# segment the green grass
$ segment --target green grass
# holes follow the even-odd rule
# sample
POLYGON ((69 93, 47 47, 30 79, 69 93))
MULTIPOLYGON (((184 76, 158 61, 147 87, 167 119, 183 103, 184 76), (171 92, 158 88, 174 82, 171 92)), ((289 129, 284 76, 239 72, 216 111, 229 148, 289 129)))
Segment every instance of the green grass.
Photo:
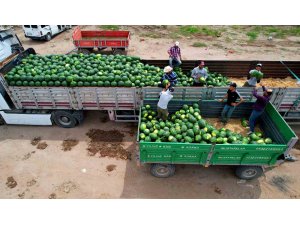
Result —
POLYGON ((101 25, 100 28, 104 30, 120 30, 120 27, 117 25, 101 25))
POLYGON ((204 43, 200 42, 195 42, 191 45, 194 47, 206 47, 208 46, 204 43))
POLYGON ((179 29, 179 33, 185 36, 194 35, 203 35, 208 36, 217 37, 221 36, 221 31, 216 29, 211 28, 206 26, 198 26, 192 25, 189 25, 185 26, 180 26, 179 29))
POLYGON ((251 41, 252 41, 256 40, 259 34, 257 31, 250 31, 245 34, 249 37, 250 42, 251 41))
POLYGON ((147 37, 156 39, 161 38, 162 38, 162 35, 158 33, 150 32, 152 33, 144 33, 139 36, 143 37, 147 37))

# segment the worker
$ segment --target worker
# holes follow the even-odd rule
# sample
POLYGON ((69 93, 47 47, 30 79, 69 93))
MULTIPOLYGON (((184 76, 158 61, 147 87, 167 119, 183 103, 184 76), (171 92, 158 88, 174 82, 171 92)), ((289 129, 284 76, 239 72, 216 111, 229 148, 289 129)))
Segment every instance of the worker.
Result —
POLYGON ((173 46, 168 50, 169 58, 169 65, 173 68, 177 66, 180 66, 182 64, 181 51, 179 46, 179 42, 177 40, 174 45, 175 46, 173 46))
POLYGON ((198 62, 198 66, 193 69, 192 72, 191 77, 194 78, 194 82, 193 86, 203 86, 204 84, 204 83, 200 81, 200 78, 204 77, 202 78, 206 79, 208 76, 208 74, 206 68, 204 68, 205 63, 203 63, 205 62, 201 60, 198 62))
POLYGON ((174 87, 173 89, 170 85, 172 84, 167 80, 165 80, 163 81, 164 89, 161 91, 160 96, 157 106, 157 115, 158 119, 163 119, 164 121, 167 120, 169 114, 168 109, 167 107, 169 102, 173 97, 174 96, 170 93, 174 91, 174 87))
MULTIPOLYGON (((177 74, 174 72, 172 67, 170 66, 166 66, 164 69, 164 74, 161 79, 161 84, 163 84, 164 79, 165 80, 168 80, 170 82, 170 86, 172 87, 176 86, 177 82, 178 82, 177 79, 177 74)), ((164 88, 164 85, 163 85, 160 86, 164 88)))
POLYGON ((223 102, 226 98, 227 100, 227 101, 222 111, 221 116, 221 123, 222 121, 225 126, 226 124, 230 118, 235 108, 244 101, 243 97, 240 95, 236 89, 237 86, 236 83, 231 83, 228 90, 226 94, 219 102, 223 102), (236 101, 238 97, 240 100, 241 101, 237 102, 236 101))
POLYGON ((258 95, 257 91, 258 87, 254 88, 253 93, 252 91, 253 96, 257 98, 256 102, 254 103, 252 112, 250 116, 249 121, 250 130, 247 134, 249 135, 254 132, 255 124, 256 121, 258 117, 262 115, 267 104, 270 100, 270 98, 272 94, 272 90, 270 89, 266 89, 266 88, 263 84, 259 84, 262 86, 263 91, 263 95, 258 95))
POLYGON ((256 64, 256 65, 255 69, 249 71, 249 73, 247 77, 248 80, 245 82, 243 86, 246 87, 256 87, 256 84, 260 82, 260 79, 258 79, 254 76, 252 74, 257 72, 261 72, 262 65, 263 64, 260 63, 256 64))

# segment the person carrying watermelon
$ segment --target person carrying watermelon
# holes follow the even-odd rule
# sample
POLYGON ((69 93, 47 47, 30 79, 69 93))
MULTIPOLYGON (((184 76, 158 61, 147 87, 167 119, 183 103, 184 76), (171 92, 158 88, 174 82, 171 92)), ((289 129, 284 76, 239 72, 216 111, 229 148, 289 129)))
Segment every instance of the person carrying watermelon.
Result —
POLYGON ((262 115, 266 106, 270 100, 271 94, 272 94, 272 90, 271 89, 267 89, 261 82, 260 85, 261 85, 263 90, 263 94, 262 96, 257 94, 257 89, 259 88, 254 88, 253 93, 252 91, 253 96, 257 98, 256 102, 254 103, 252 112, 250 116, 249 121, 250 130, 247 134, 249 135, 253 133, 255 128, 255 124, 258 117, 262 115))
POLYGON ((167 80, 165 80, 163 81, 164 89, 161 91, 159 100, 157 106, 157 115, 158 119, 163 119, 164 121, 167 120, 169 114, 168 109, 167 107, 169 102, 173 97, 174 96, 170 93, 175 89, 170 89, 170 82, 167 80))
POLYGON ((203 62, 205 61, 200 60, 197 67, 195 67, 192 71, 191 77, 194 78, 194 82, 193 86, 203 86, 205 83, 206 78, 207 80, 208 74, 206 68, 204 68, 205 63, 203 62))
POLYGON ((173 68, 177 66, 180 66, 182 64, 181 51, 179 46, 179 42, 177 40, 174 45, 175 46, 173 46, 168 50, 169 58, 169 65, 173 68))
POLYGON ((263 77, 263 73, 261 72, 262 64, 260 63, 258 63, 255 68, 255 69, 249 71, 249 75, 247 77, 248 80, 245 82, 243 86, 246 87, 256 87, 256 84, 260 82, 263 77))
POLYGON ((170 86, 172 87, 176 86, 177 82, 178 82, 177 79, 177 74, 174 72, 172 67, 170 66, 166 66, 164 69, 164 74, 161 79, 161 87, 165 88, 165 85, 163 85, 164 80, 168 80, 170 82, 170 86))
POLYGON ((235 108, 244 101, 243 97, 240 95, 236 89, 237 86, 236 83, 231 83, 228 90, 226 94, 219 102, 223 102, 227 97, 227 101, 222 111, 221 116, 221 123, 222 121, 224 125, 227 123, 231 116, 235 108), (241 101, 237 102, 236 101, 238 97, 240 100, 241 101))

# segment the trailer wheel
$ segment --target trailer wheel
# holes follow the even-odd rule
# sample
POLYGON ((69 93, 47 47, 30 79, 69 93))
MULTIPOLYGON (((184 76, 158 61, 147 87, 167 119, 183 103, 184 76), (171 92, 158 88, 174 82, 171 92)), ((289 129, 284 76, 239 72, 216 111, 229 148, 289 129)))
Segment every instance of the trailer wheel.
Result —
POLYGON ((263 171, 262 167, 258 166, 240 166, 236 168, 235 172, 236 176, 240 178, 240 179, 249 180, 257 178, 261 176, 263 172, 263 171))
POLYGON ((88 49, 86 49, 80 48, 82 49, 78 49, 78 53, 86 54, 87 55, 91 53, 92 52, 88 49))
POLYGON ((45 36, 46 41, 50 41, 52 37, 50 33, 47 33, 46 38, 45 36))
POLYGON ((115 55, 125 55, 128 53, 124 50, 126 49, 112 48, 112 53, 115 55))
POLYGON ((70 113, 65 111, 56 111, 54 114, 53 119, 56 125, 57 125, 64 128, 72 128, 76 126, 77 122, 77 121, 74 116, 70 113))
POLYGON ((152 175, 159 178, 165 178, 173 176, 175 173, 175 165, 169 164, 152 164, 150 170, 152 175))

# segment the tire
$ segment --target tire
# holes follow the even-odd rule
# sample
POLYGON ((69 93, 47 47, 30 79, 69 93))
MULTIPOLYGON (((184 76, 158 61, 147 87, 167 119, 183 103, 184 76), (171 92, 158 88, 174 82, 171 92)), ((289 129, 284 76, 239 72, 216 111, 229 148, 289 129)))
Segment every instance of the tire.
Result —
POLYGON ((80 123, 81 125, 84 120, 84 112, 82 111, 74 111, 72 114, 72 116, 76 119, 78 126, 80 123))
POLYGON ((0 126, 3 125, 5 125, 5 122, 2 116, 0 114, 0 126))
POLYGON ((175 165, 169 164, 152 164, 150 170, 151 174, 156 177, 159 178, 167 178, 173 176, 175 173, 175 165))
POLYGON ((236 168, 235 172, 236 176, 240 178, 240 179, 249 180, 254 179, 259 177, 263 174, 263 170, 262 167, 258 166, 240 166, 236 168))
POLYGON ((113 54, 115 55, 119 54, 120 55, 126 55, 127 53, 125 50, 121 49, 114 48, 112 51, 113 54))
POLYGON ((63 128, 72 128, 76 126, 77 125, 77 121, 75 117, 72 114, 72 113, 64 111, 55 111, 53 115, 53 119, 56 125, 63 128))
POLYGON ((78 53, 86 54, 87 55, 91 53, 92 52, 88 49, 78 49, 78 53))
POLYGON ((98 47, 98 51, 101 51, 106 49, 108 47, 98 47))
POLYGON ((48 34, 45 36, 46 41, 50 41, 52 38, 51 34, 50 33, 46 33, 48 34))

